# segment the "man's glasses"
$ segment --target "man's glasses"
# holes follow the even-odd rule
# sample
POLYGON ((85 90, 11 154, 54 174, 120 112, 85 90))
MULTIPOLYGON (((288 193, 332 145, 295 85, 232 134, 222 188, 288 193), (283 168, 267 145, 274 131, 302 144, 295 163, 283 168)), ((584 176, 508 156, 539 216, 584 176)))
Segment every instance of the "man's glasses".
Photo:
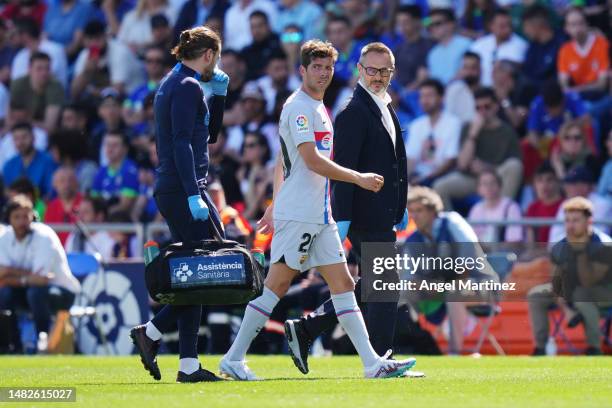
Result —
POLYGON ((385 78, 390 76, 396 71, 392 68, 385 68, 365 67, 364 65, 360 64, 364 69, 367 75, 370 76, 376 76, 379 72, 381 76, 381 77, 385 77, 385 78))

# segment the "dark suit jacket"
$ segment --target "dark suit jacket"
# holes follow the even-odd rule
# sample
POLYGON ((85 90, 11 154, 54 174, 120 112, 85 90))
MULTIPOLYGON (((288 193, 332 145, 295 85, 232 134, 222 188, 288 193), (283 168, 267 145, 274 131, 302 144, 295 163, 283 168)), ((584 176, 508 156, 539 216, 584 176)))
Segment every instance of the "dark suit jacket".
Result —
POLYGON ((396 137, 395 149, 389 134, 382 123, 382 113, 370 95, 361 85, 357 85, 352 98, 345 109, 339 113, 336 119, 334 129, 333 161, 340 165, 361 172, 372 172, 384 176, 384 187, 377 193, 367 191, 353 184, 332 181, 332 214, 336 221, 351 220, 351 228, 372 231, 388 231, 401 221, 406 207, 408 187, 406 153, 398 118, 391 106, 389 108, 395 125, 396 137))

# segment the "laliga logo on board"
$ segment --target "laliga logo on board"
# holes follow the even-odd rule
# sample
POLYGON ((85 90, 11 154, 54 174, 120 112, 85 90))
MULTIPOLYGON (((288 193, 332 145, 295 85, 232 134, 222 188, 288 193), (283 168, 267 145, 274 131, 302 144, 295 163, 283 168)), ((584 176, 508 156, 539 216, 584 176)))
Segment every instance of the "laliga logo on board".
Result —
POLYGON ((176 277, 177 278, 178 278, 180 282, 186 282, 193 274, 193 273, 189 268, 189 266, 185 263, 181 263, 178 268, 174 269, 174 273, 176 277))

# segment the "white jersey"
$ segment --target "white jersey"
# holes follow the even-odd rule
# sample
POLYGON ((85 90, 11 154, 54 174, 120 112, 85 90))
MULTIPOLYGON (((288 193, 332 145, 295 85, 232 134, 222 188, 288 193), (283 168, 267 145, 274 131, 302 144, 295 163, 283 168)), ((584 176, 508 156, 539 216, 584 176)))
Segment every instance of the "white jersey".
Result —
POLYGON ((274 220, 284 220, 318 224, 331 224, 335 223, 331 215, 330 194, 330 180, 313 172, 307 167, 298 150, 299 145, 306 142, 314 142, 320 154, 331 159, 333 140, 333 129, 331 120, 322 101, 313 99, 300 88, 289 97, 283 107, 279 124, 282 160, 284 171, 284 181, 275 199, 273 216, 274 220))
POLYGON ((13 228, 9 227, 0 238, 0 265, 28 270, 37 275, 45 276, 51 273, 53 277, 51 284, 64 288, 76 294, 80 292, 80 283, 73 275, 68 265, 66 254, 57 235, 49 226, 34 221, 31 225, 31 232, 21 241, 16 240, 13 228))

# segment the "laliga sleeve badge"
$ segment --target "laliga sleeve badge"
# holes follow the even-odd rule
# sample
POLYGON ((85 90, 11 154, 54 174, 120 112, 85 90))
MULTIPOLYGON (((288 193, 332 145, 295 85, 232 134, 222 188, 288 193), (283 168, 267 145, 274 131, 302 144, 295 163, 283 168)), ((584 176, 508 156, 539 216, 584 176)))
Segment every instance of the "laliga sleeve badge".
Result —
POLYGON ((296 117, 296 128, 298 133, 307 132, 309 131, 309 127, 308 118, 304 115, 301 114, 296 117))

